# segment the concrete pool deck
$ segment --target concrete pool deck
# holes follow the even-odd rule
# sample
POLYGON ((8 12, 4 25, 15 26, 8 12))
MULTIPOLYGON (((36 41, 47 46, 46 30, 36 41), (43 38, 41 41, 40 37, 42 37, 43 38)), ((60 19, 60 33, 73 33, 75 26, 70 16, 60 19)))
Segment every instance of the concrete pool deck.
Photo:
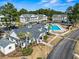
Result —
POLYGON ((51 33, 54 32, 65 32, 67 30, 65 29, 59 24, 51 24, 52 26, 55 25, 59 27, 61 29, 59 30, 51 30, 50 28, 49 32, 51 33))

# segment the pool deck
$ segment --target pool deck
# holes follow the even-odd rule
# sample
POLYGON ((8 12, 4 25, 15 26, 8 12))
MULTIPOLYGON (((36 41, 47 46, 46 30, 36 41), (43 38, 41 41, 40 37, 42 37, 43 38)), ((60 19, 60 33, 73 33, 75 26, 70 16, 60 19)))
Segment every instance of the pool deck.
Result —
POLYGON ((67 30, 65 29, 59 24, 51 24, 54 25, 58 26, 61 30, 51 30, 49 31, 50 33, 55 32, 65 32, 67 30))

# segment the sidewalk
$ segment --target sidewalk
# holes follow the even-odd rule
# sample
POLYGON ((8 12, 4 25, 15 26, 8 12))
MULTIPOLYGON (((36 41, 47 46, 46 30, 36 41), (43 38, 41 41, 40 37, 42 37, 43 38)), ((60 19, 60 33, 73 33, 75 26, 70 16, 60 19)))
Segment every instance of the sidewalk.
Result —
POLYGON ((54 47, 50 44, 45 42, 44 43, 41 39, 40 42, 41 43, 50 47, 52 48, 54 47))

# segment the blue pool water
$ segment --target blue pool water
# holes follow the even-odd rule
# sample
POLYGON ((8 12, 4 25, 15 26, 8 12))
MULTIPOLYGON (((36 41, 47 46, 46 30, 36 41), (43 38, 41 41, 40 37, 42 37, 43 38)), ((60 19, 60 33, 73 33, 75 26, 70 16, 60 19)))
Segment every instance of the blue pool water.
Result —
POLYGON ((58 27, 60 26, 55 25, 51 25, 50 30, 57 31, 58 30, 62 30, 58 27))

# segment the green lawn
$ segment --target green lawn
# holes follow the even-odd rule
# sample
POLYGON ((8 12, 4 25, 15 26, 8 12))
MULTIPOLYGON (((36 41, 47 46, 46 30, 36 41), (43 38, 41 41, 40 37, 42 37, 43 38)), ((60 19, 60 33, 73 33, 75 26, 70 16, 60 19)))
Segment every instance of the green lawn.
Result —
POLYGON ((74 48, 75 53, 79 54, 79 40, 78 40, 75 46, 75 50, 74 48))
POLYGON ((54 41, 51 42, 52 45, 55 45, 61 41, 61 40, 62 39, 57 37, 54 41))

